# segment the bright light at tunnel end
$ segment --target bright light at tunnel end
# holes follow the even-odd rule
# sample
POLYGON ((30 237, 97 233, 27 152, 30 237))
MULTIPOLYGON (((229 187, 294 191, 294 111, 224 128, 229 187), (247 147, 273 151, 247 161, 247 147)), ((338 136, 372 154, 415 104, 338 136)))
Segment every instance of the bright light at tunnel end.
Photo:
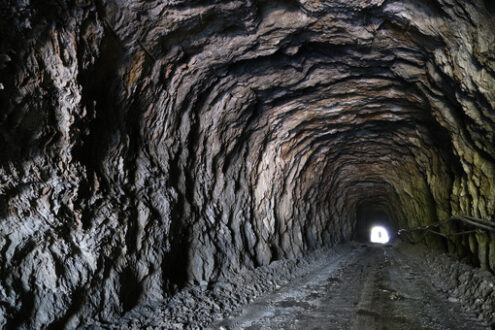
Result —
POLYGON ((385 244, 389 242, 389 235, 387 229, 381 226, 373 226, 371 230, 370 238, 370 242, 375 243, 385 244))

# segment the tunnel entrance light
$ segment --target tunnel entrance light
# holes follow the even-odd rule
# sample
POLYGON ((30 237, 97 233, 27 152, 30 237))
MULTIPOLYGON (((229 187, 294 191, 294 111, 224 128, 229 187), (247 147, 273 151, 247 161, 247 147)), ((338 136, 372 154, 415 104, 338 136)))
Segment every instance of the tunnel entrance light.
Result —
POLYGON ((375 243, 385 244, 389 242, 389 236, 388 232, 384 227, 380 226, 374 226, 371 230, 370 238, 370 242, 375 243))

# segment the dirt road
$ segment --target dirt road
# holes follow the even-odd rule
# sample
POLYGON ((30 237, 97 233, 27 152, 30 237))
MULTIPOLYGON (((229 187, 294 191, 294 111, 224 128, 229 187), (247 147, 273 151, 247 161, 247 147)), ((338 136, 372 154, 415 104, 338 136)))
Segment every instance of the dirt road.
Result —
POLYGON ((237 329, 398 329, 489 329, 475 320, 473 316, 462 312, 458 304, 450 301, 443 293, 437 291, 429 281, 428 271, 419 259, 415 259, 403 253, 397 248, 378 245, 364 245, 340 257, 337 261, 316 270, 310 274, 255 300, 241 309, 236 315, 216 323, 212 328, 237 329))

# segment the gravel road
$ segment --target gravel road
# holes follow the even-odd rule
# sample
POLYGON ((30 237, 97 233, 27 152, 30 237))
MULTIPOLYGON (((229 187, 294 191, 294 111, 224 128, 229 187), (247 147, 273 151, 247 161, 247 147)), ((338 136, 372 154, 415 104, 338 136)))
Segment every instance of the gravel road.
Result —
POLYGON ((490 329, 481 323, 472 315, 462 311, 460 305, 451 299, 446 294, 435 289, 429 277, 430 272, 420 258, 414 258, 395 247, 369 244, 364 244, 306 275, 278 288, 269 294, 259 297, 251 303, 244 306, 231 316, 213 324, 211 329, 373 329, 490 329))

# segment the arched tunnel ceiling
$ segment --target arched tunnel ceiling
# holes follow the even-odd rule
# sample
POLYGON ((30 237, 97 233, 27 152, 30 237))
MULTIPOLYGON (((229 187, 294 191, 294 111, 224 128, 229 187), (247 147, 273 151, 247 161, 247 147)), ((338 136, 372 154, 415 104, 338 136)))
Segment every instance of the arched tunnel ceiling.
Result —
MULTIPOLYGON (((35 292, 38 298, 53 301, 63 297, 56 312, 44 311, 50 321, 69 308, 71 292, 87 292, 94 304, 101 303, 103 310, 87 309, 89 314, 111 315, 154 297, 170 295, 187 282, 203 283, 246 268, 267 264, 276 259, 301 256, 314 249, 351 238, 358 223, 357 211, 364 205, 375 205, 388 215, 396 228, 424 225, 459 213, 489 219, 494 213, 495 116, 494 7, 487 1, 342 1, 108 1, 40 2, 32 0, 1 5, 3 38, 0 42, 0 155, 1 231, 8 239, 0 243, 8 275, 2 276, 14 311, 14 301, 22 297, 21 283, 35 292), (140 301, 125 302, 121 294, 110 294, 127 282, 139 283, 140 301), (50 293, 27 282, 40 281, 48 288, 65 288, 68 294, 50 293)), ((469 249, 469 244, 460 238, 450 249, 469 249)), ((490 263, 495 257, 495 247, 480 263, 490 263)))

